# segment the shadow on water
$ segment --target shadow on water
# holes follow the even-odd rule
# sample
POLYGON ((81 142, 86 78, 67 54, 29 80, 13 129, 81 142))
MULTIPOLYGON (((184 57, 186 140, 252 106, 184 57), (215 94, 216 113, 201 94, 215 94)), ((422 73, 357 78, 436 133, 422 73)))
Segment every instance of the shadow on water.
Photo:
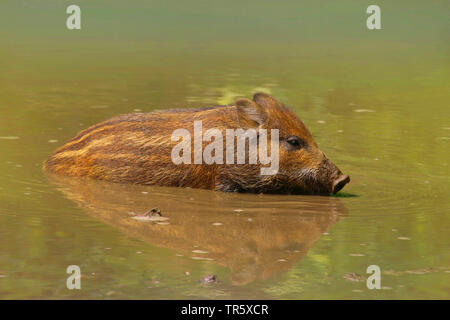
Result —
POLYGON ((120 230, 129 236, 138 238, 157 246, 172 249, 178 253, 199 260, 208 260, 229 268, 231 272, 231 281, 233 285, 244 285, 257 280, 270 278, 276 274, 287 271, 302 259, 317 240, 343 215, 347 215, 347 210, 339 199, 329 197, 303 196, 236 194, 185 188, 169 188, 148 186, 125 185, 85 179, 49 176, 50 180, 57 185, 67 198, 75 202, 96 218, 120 230), (155 206, 161 210, 163 219, 152 221, 144 221, 135 219, 155 206))

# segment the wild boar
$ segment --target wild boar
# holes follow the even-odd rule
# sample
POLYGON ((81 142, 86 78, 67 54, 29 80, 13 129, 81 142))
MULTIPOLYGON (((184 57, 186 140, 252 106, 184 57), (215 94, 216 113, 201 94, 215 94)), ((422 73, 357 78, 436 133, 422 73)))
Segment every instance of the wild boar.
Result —
MULTIPOLYGON (((83 131, 53 153, 44 164, 44 169, 53 173, 71 176, 84 176, 114 182, 154 185, 199 188, 233 192, 271 193, 318 194, 338 193, 350 180, 349 176, 343 174, 321 151, 307 128, 294 112, 269 95, 262 93, 255 93, 253 100, 241 98, 229 105, 209 107, 197 109, 179 109, 121 115, 95 125, 83 131), (190 134, 194 133, 193 122, 201 122, 203 130, 215 129, 225 137, 229 129, 255 130, 258 137, 266 129, 268 138, 274 137, 274 129, 277 134, 276 149, 271 145, 270 155, 277 153, 278 168, 274 174, 262 174, 260 168, 264 166, 259 160, 255 163, 251 163, 250 139, 246 140, 245 148, 247 152, 244 163, 210 163, 196 162, 193 155, 188 155, 189 163, 173 163, 173 150, 179 142, 173 140, 173 132, 177 129, 184 129, 190 134)), ((228 144, 221 151, 226 159, 227 150, 231 150, 228 144)), ((206 142, 203 138, 200 143, 201 148, 206 147, 206 142)), ((240 149, 236 147, 237 142, 233 142, 234 153, 240 149)), ((194 141, 188 143, 195 149, 194 141)))

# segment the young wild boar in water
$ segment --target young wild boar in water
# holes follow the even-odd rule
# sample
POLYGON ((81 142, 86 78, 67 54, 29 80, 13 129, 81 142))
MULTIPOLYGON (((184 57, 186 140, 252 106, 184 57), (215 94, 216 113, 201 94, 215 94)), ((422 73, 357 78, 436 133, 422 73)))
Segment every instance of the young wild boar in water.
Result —
MULTIPOLYGON (((318 147, 309 131, 292 111, 267 94, 258 93, 251 99, 238 99, 233 105, 193 109, 171 110, 135 114, 121 115, 93 126, 81 132, 69 142, 58 149, 45 161, 44 168, 49 172, 71 176, 83 176, 116 182, 168 186, 200 188, 224 191, 267 193, 322 194, 336 193, 350 181, 324 154, 318 147), (222 132, 224 138, 227 129, 253 129, 260 132, 267 128, 269 142, 272 129, 278 129, 278 171, 271 175, 262 175, 260 170, 263 165, 259 162, 251 164, 247 152, 245 164, 204 164, 174 163, 171 158, 172 150, 179 142, 171 139, 174 130, 181 128, 193 133, 194 121, 201 121, 203 131, 214 128, 222 132)), ((244 147, 249 151, 249 140, 244 147)), ((223 154, 226 154, 226 146, 223 146, 223 154)))

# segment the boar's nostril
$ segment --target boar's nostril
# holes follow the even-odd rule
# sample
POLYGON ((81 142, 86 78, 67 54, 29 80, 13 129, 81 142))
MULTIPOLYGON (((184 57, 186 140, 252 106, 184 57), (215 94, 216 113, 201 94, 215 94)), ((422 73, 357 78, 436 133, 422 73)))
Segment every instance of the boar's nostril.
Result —
POLYGON ((350 181, 350 177, 347 175, 341 175, 333 182, 332 189, 333 194, 335 194, 339 191, 350 181))

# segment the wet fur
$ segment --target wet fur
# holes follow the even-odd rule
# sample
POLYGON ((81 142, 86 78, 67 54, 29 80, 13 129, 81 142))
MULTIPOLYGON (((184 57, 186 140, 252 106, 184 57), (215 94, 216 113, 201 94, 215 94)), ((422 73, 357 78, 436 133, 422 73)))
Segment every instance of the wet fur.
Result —
MULTIPOLYGON (((239 99, 233 105, 209 107, 198 109, 181 109, 121 115, 95 125, 81 132, 51 155, 44 164, 45 171, 68 176, 83 176, 115 182, 167 186, 201 188, 232 192, 277 193, 329 193, 331 181, 337 177, 339 171, 324 155, 318 148, 309 131, 293 112, 268 95, 259 93, 254 95, 253 100, 239 99), (260 176, 260 165, 225 165, 187 164, 175 165, 171 159, 171 150, 178 142, 171 142, 171 134, 175 129, 182 128, 189 130, 193 141, 193 122, 202 119, 203 132, 213 127, 222 131, 224 138, 226 129, 253 128, 279 129, 280 140, 279 161, 279 172, 272 176, 260 176), (307 144, 302 150, 290 151, 283 144, 286 138, 293 135, 301 137, 307 144)), ((224 160, 226 151, 224 143, 224 160)), ((209 143, 204 142, 204 147, 209 143)))

